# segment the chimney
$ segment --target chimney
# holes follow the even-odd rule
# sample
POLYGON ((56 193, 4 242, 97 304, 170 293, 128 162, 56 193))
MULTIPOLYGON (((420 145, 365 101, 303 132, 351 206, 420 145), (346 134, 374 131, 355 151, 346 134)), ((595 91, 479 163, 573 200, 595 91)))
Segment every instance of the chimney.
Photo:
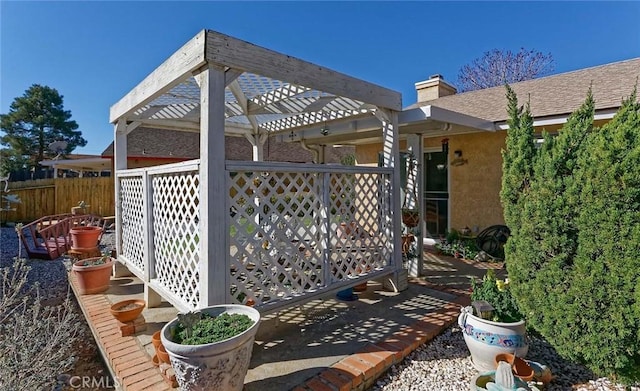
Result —
POLYGON ((423 102, 433 100, 445 96, 454 94, 457 92, 456 88, 446 82, 440 74, 431 75, 428 80, 415 83, 415 86, 417 94, 417 102, 423 102))

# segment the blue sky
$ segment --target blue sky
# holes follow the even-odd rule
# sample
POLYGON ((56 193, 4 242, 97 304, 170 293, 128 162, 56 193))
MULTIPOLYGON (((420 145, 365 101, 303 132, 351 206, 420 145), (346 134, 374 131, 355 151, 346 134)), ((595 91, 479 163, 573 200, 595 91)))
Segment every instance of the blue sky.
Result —
POLYGON ((564 72, 640 56, 640 2, 225 2, 152 2, 98 1, 44 2, 0 0, 0 113, 7 113, 14 98, 22 95, 29 86, 36 83, 56 88, 64 97, 65 109, 70 110, 89 145, 74 152, 98 154, 112 141, 113 127, 108 122, 109 108, 177 49, 202 29, 211 29, 402 92, 404 107, 416 101, 414 84, 438 72, 451 82, 455 82, 459 68, 493 48, 517 50, 522 47, 552 54, 555 60, 555 73, 564 72))

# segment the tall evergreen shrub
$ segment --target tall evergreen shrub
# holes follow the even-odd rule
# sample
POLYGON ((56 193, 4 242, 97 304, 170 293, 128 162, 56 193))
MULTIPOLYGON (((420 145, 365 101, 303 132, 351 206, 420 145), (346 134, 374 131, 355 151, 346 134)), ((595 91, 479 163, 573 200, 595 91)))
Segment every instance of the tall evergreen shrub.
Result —
POLYGON ((629 381, 640 380, 640 106, 636 101, 636 92, 624 102, 614 119, 600 129, 593 129, 594 100, 590 90, 583 105, 572 115, 555 138, 546 135, 540 150, 534 147, 532 122, 528 107, 519 110, 516 95, 507 87, 510 127, 503 156, 503 178, 501 195, 506 221, 512 233, 505 247, 507 268, 512 285, 512 292, 531 326, 543 335, 563 356, 584 363, 595 372, 629 381))

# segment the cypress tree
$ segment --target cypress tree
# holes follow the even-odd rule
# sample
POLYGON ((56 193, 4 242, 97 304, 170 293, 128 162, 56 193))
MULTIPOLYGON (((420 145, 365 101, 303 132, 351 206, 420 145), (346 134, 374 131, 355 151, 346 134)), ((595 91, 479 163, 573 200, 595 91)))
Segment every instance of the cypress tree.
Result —
POLYGON ((533 127, 528 110, 518 110, 515 95, 508 89, 510 127, 507 138, 507 148, 503 153, 503 183, 501 195, 506 221, 512 233, 504 249, 513 293, 530 326, 551 342, 560 354, 584 363, 597 373, 631 379, 640 378, 640 254, 640 110, 634 93, 623 105, 613 120, 599 130, 593 130, 594 100, 590 90, 583 105, 571 116, 555 138, 544 134, 545 141, 539 150, 533 149, 533 127))

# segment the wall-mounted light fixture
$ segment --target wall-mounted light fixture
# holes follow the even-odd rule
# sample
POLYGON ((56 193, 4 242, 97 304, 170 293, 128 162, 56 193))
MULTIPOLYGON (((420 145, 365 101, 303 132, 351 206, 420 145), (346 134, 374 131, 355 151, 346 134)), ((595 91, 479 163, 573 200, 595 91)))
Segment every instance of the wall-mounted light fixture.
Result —
POLYGON ((462 158, 463 155, 461 150, 455 150, 454 153, 454 158, 450 163, 451 166, 460 166, 468 163, 468 160, 462 158))

